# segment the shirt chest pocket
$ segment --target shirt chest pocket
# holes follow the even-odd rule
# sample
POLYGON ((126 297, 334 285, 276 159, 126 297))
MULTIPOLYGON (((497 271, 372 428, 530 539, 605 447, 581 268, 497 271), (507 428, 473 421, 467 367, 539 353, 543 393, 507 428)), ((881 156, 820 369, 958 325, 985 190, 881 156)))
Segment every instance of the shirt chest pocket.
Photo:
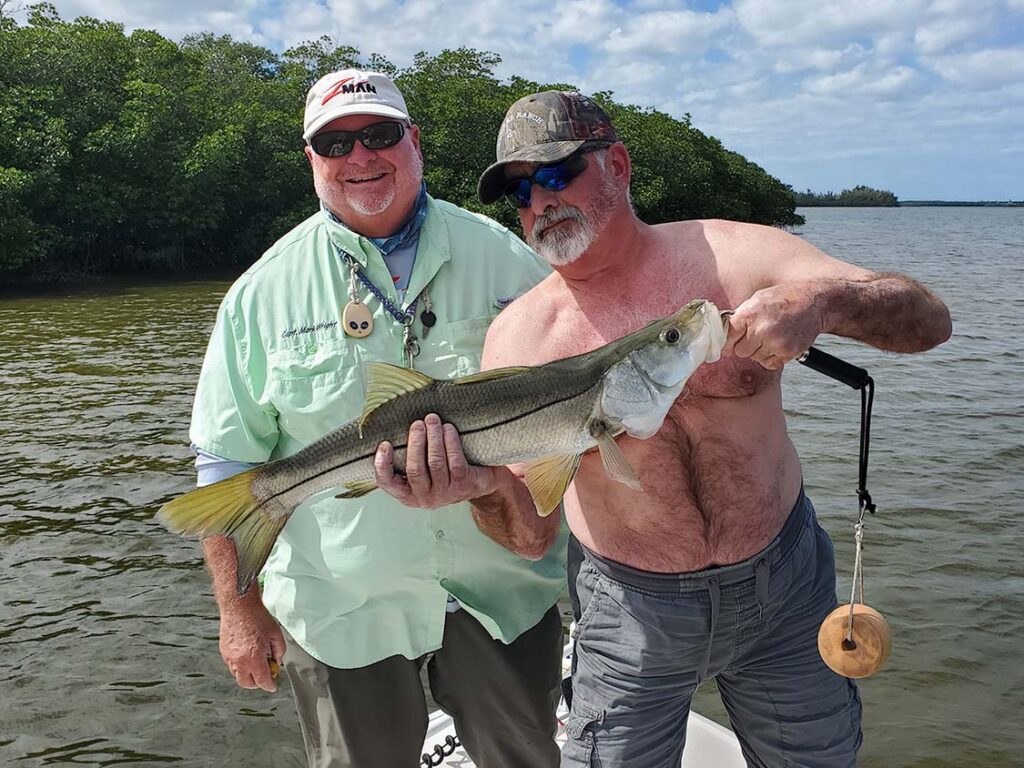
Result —
POLYGON ((299 443, 307 444, 320 438, 327 432, 355 418, 361 413, 364 396, 364 385, 361 372, 361 356, 355 345, 343 339, 337 339, 277 350, 268 355, 271 399, 278 413, 278 428, 299 443))
POLYGON ((460 377, 479 372, 481 361, 481 354, 488 327, 493 320, 493 316, 484 317, 452 322, 447 326, 447 337, 455 364, 455 375, 460 377))

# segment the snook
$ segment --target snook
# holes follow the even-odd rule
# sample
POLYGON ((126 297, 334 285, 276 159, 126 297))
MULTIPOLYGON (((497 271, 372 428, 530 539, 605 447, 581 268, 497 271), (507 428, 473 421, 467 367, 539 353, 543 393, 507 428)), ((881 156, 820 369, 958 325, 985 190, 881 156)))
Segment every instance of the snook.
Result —
POLYGON ((465 454, 470 464, 493 466, 526 463, 525 480, 540 515, 547 515, 556 507, 574 477, 584 453, 597 445, 608 475, 640 491, 640 482, 613 438, 623 432, 642 440, 655 434, 688 378, 704 362, 716 362, 725 341, 725 322, 713 303, 694 300, 675 314, 588 353, 534 367, 502 368, 452 380, 435 380, 419 372, 382 363, 368 364, 366 403, 361 418, 345 424, 299 452, 181 496, 163 505, 156 516, 173 532, 200 538, 222 534, 234 539, 238 556, 238 592, 242 595, 255 580, 275 540, 296 507, 309 496, 332 488, 342 490, 337 498, 356 498, 376 489, 373 461, 377 446, 384 440, 395 445, 395 468, 404 468, 408 426, 432 412, 458 429, 465 454))

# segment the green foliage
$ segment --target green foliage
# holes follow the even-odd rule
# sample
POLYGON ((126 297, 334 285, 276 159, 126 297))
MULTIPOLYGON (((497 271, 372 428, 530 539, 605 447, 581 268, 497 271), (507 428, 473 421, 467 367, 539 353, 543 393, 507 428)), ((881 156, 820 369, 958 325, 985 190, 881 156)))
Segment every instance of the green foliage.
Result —
MULTIPOLYGON (((64 22, 51 4, 33 5, 23 26, 2 12, 7 4, 0 0, 0 232, 0 278, 57 276, 73 273, 251 263, 269 244, 316 208, 300 134, 306 90, 323 74, 353 65, 384 71, 396 78, 420 130, 427 183, 433 195, 477 211, 476 184, 480 173, 494 160, 495 137, 507 107, 518 97, 548 87, 572 88, 571 84, 540 84, 516 77, 500 82, 493 73, 500 60, 495 54, 463 48, 418 56, 402 70, 377 53, 367 57, 325 36, 277 54, 265 48, 206 33, 187 36, 180 44, 145 29, 126 35, 123 26, 86 17, 64 22)), ((609 93, 597 95, 615 121, 633 159, 633 200, 641 217, 651 222, 700 217, 723 217, 773 224, 797 224, 791 189, 689 124, 658 111, 616 104, 609 93)), ((499 204, 483 211, 516 229, 519 222, 510 206, 499 204)))
POLYGON ((792 196, 797 206, 815 207, 895 207, 900 204, 896 196, 890 191, 879 190, 865 186, 857 186, 851 189, 844 190, 837 195, 833 192, 821 193, 815 193, 809 190, 802 192, 793 192, 792 196))

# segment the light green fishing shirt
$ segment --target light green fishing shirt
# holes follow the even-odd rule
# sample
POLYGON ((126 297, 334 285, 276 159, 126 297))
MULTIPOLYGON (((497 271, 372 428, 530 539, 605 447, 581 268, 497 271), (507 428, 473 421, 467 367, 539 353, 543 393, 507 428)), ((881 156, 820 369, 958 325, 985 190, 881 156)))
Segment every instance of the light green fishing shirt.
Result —
MULTIPOLYGON (((380 490, 356 500, 339 500, 330 492, 305 500, 286 524, 263 571, 263 601, 282 626, 314 657, 335 668, 360 668, 398 653, 412 660, 441 646, 449 592, 496 638, 508 643, 538 622, 565 587, 565 526, 552 552, 536 563, 524 560, 482 535, 475 525, 467 502, 434 510, 408 509, 380 490)), ((285 235, 230 288, 220 307, 200 377, 189 435, 197 447, 226 459, 257 463, 290 455, 361 414, 365 392, 365 363, 376 360, 405 366, 402 329, 371 293, 359 285, 359 295, 373 315, 374 331, 362 340, 345 335, 340 316, 348 300, 349 271, 338 251, 343 248, 361 264, 365 275, 398 305, 390 273, 374 244, 319 212, 285 235)), ((424 340, 418 307, 414 329, 422 347, 414 367, 437 379, 476 373, 487 327, 503 306, 544 278, 549 270, 523 242, 499 224, 445 202, 429 199, 407 295, 410 302, 427 284, 437 321, 424 340)))

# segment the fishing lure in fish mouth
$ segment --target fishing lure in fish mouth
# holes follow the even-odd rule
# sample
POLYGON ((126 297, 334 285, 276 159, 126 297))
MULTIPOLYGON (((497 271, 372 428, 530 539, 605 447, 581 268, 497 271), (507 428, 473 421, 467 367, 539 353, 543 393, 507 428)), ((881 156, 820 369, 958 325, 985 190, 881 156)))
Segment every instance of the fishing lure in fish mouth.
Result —
POLYGON ((367 364, 367 394, 362 415, 296 453, 181 496, 162 506, 156 517, 173 532, 199 538, 223 534, 234 540, 238 557, 238 591, 243 594, 255 580, 282 528, 296 508, 311 495, 334 489, 340 499, 354 499, 376 490, 374 458, 378 444, 388 440, 394 447, 394 466, 405 467, 408 426, 433 412, 457 428, 467 462, 483 466, 525 465, 524 479, 539 515, 546 516, 557 507, 578 469, 584 453, 597 446, 607 475, 632 488, 641 490, 640 480, 613 438, 624 432, 641 440, 655 434, 689 378, 701 364, 718 360, 726 338, 726 323, 713 303, 692 301, 671 316, 651 322, 646 327, 592 351, 539 366, 502 368, 450 380, 435 380, 418 371, 378 362, 367 364))

